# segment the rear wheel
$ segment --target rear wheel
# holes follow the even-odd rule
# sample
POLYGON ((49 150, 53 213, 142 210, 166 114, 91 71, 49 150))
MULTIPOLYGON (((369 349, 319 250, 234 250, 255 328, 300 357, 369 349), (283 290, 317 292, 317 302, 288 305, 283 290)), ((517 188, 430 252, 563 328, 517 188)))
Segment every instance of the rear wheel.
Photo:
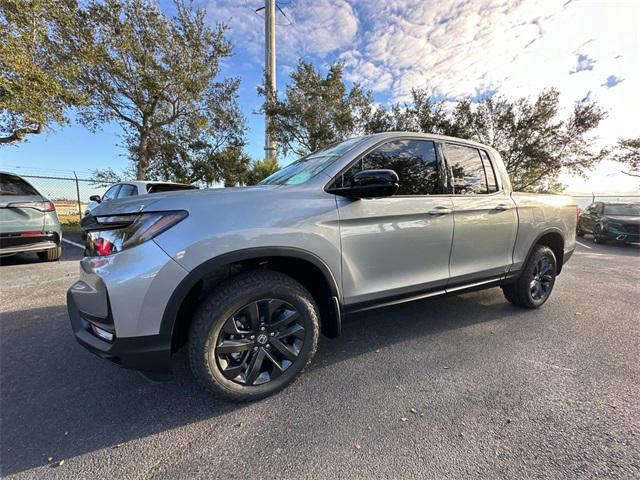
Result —
POLYGON ((60 258, 62 249, 61 245, 53 248, 43 251, 37 253, 38 257, 40 261, 45 261, 49 262, 56 261, 60 258))
POLYGON ((582 237, 585 235, 585 231, 582 228, 580 224, 580 222, 578 222, 576 229, 576 234, 578 237, 582 237))
POLYGON ((316 350, 320 331, 317 308, 311 296, 304 287, 291 278, 278 272, 262 270, 244 273, 227 280, 201 302, 194 316, 189 339, 189 356, 191 369, 197 381, 207 390, 235 401, 251 401, 266 397, 289 385, 310 362, 316 350))
POLYGON ((505 298, 511 303, 520 306, 527 308, 537 308, 544 304, 549 297, 554 286, 557 269, 556 259, 552 249, 542 245, 537 245, 534 249, 528 260, 522 273, 515 282, 502 287, 505 298))

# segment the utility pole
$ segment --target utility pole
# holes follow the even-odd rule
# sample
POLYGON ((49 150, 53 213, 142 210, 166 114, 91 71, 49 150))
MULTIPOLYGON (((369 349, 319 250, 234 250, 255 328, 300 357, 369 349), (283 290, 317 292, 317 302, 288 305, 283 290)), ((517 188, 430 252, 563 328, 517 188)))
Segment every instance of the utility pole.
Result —
MULTIPOLYGON (((275 30, 276 24, 275 20, 276 10, 276 4, 275 0, 265 0, 265 70, 266 92, 266 100, 270 101, 275 98, 276 90, 276 34, 275 30)), ((270 120, 268 113, 265 117, 265 158, 271 160, 277 159, 276 145, 272 140, 268 131, 270 120)))

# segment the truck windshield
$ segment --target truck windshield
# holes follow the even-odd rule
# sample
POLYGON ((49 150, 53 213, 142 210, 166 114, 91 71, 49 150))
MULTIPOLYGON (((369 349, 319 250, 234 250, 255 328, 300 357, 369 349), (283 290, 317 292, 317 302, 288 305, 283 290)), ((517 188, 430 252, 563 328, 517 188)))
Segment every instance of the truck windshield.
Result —
POLYGON ((260 182, 261 185, 294 185, 303 183, 313 177, 333 163, 336 159, 344 154, 353 148, 364 139, 361 137, 355 137, 312 153, 297 160, 279 170, 260 182))
POLYGON ((640 216, 640 204, 617 204, 615 205, 605 205, 604 210, 604 215, 634 216, 640 216))

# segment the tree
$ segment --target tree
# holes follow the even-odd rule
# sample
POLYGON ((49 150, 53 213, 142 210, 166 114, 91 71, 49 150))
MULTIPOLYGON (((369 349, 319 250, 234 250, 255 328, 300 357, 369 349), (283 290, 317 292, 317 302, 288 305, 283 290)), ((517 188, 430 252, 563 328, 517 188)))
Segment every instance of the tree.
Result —
POLYGON ((554 89, 543 90, 534 101, 524 98, 513 100, 497 95, 475 102, 467 98, 458 101, 452 109, 447 110, 445 101, 419 89, 413 91, 411 101, 403 105, 394 105, 388 112, 378 112, 364 124, 370 132, 392 129, 416 131, 441 134, 475 140, 495 148, 501 154, 515 190, 552 191, 562 189, 556 178, 561 171, 577 174, 583 174, 607 154, 605 150, 594 150, 594 131, 606 114, 597 104, 585 101, 577 102, 568 119, 559 119, 559 92, 554 89))
POLYGON ((623 172, 632 176, 640 176, 640 137, 635 138, 620 138, 613 150, 613 160, 620 162, 631 168, 631 172, 623 172))
MULTIPOLYGON (((151 179, 164 179, 188 183, 201 181, 207 183, 223 183, 227 186, 242 184, 246 175, 250 159, 243 150, 245 129, 244 120, 237 103, 237 84, 229 83, 230 91, 222 90, 222 95, 214 96, 208 99, 206 107, 201 116, 195 117, 187 117, 157 132, 150 138, 149 147, 150 162, 147 177, 151 179)), ((139 144, 133 140, 128 146, 131 158, 135 161, 139 154, 139 144)))
POLYGON ((54 125, 68 123, 67 109, 84 104, 87 98, 76 88, 75 82, 78 74, 78 66, 68 48, 64 33, 77 17, 77 7, 74 0, 57 1, 53 0, 0 0, 0 145, 17 143, 24 140, 28 135, 41 133, 54 125))
MULTIPOLYGON (((242 134, 243 124, 235 100, 239 81, 235 79, 217 80, 221 60, 231 54, 231 45, 225 38, 226 26, 219 24, 213 29, 206 24, 204 9, 195 9, 180 0, 175 1, 175 17, 169 18, 150 0, 89 0, 76 33, 75 52, 82 57, 81 86, 92 102, 81 113, 82 122, 93 129, 107 121, 117 120, 125 132, 124 139, 136 168, 136 177, 144 180, 148 172, 167 171, 168 159, 185 159, 195 151, 208 157, 233 145, 242 134), (159 151, 165 156, 165 166, 152 164, 159 151), (217 136, 218 131, 228 132, 230 124, 237 134, 217 136), (224 136, 228 141, 215 142, 224 136), (212 115, 211 108, 217 109, 212 115)), ((184 168, 193 170, 201 159, 200 155, 195 163, 184 168)))
POLYGON ((274 159, 264 159, 262 160, 254 160, 251 164, 249 171, 247 172, 246 183, 248 185, 255 185, 280 169, 278 162, 274 159))
MULTIPOLYGON (((290 74, 291 82, 287 88, 283 99, 274 98, 265 101, 263 112, 271 116, 269 132, 282 149, 285 156, 290 152, 301 156, 349 137, 359 128, 361 113, 371 104, 371 96, 357 84, 348 89, 343 80, 344 63, 332 63, 326 76, 317 71, 310 62, 300 61, 294 71, 290 74)), ((260 95, 267 97, 265 87, 258 88, 260 95)))

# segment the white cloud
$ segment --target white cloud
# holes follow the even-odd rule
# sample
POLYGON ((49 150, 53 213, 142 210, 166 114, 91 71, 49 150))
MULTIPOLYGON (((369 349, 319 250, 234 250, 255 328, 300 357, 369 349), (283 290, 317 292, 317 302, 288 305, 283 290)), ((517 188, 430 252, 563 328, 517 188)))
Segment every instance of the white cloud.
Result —
MULTIPOLYGON (((427 87, 451 99, 494 90, 507 97, 534 96, 545 88, 554 86, 560 90, 563 111, 567 114, 575 102, 586 97, 599 103, 609 113, 598 132, 602 144, 613 144, 618 138, 637 136, 640 132, 637 119, 640 103, 637 87, 640 83, 640 30, 637 25, 640 14, 640 0, 584 1, 538 0, 317 0, 313 2, 295 1, 282 7, 294 25, 278 27, 278 53, 281 76, 299 58, 307 58, 321 65, 338 57, 347 63, 347 78, 395 101, 406 99, 412 87, 427 87)), ((229 22, 236 50, 251 59, 257 67, 262 65, 264 20, 250 10, 246 2, 227 0, 209 0, 208 11, 212 18, 229 22)), ((279 23, 287 22, 279 15, 279 23)))
MULTIPOLYGON (((316 0, 312 2, 293 3, 281 6, 286 16, 277 11, 276 37, 279 60, 289 64, 309 55, 313 55, 320 58, 353 45, 359 25, 357 15, 347 0, 316 0)), ((243 2, 235 0, 210 0, 207 5, 207 11, 211 21, 222 21, 230 26, 229 34, 239 52, 253 56, 254 60, 262 62, 264 45, 264 11, 257 12, 253 11, 261 2, 243 2)))
POLYGON ((600 131, 603 143, 613 143, 618 137, 638 135, 636 112, 640 110, 640 96, 631 90, 640 83, 640 39, 637 21, 640 16, 640 2, 562 2, 555 0, 485 0, 469 1, 447 0, 399 0, 384 2, 357 0, 354 4, 362 22, 368 29, 359 32, 357 45, 343 55, 350 69, 350 79, 361 81, 375 91, 390 90, 393 100, 405 99, 412 87, 427 86, 444 95, 454 98, 494 89, 502 94, 513 97, 534 95, 544 88, 554 86, 560 90, 564 109, 568 111, 574 102, 586 97, 597 101, 610 112, 600 131))

